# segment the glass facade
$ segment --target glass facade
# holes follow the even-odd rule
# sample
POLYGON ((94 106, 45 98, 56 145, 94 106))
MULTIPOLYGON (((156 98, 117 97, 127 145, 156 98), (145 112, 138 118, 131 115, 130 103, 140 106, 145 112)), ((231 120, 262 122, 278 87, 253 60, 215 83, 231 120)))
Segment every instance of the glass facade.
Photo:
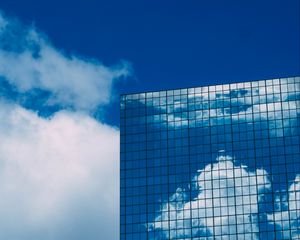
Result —
POLYGON ((191 88, 125 95, 121 95, 121 160, 120 239, 231 239, 300 239, 300 91, 300 77, 286 78, 191 88))

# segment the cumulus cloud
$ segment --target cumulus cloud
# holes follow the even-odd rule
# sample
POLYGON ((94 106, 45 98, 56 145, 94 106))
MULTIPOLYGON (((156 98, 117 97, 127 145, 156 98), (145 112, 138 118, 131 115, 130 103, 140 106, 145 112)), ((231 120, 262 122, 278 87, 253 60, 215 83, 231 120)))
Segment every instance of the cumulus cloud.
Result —
POLYGON ((118 239, 119 217, 119 182, 118 178, 119 140, 119 130, 91 117, 96 109, 102 111, 101 106, 110 102, 112 96, 111 92, 114 81, 127 76, 131 73, 131 66, 125 61, 113 66, 107 67, 97 60, 68 54, 55 48, 46 36, 33 26, 26 26, 16 19, 8 18, 0 10, 0 84, 6 85, 0 89, 0 140, 0 239, 15 240, 23 240, 100 239, 118 239), (36 107, 22 108, 19 100, 10 96, 16 94, 29 99, 29 105, 44 101, 36 107), (49 118, 43 118, 31 110, 44 111, 50 106, 60 106, 49 118), (6 93, 7 85, 11 90, 6 93))
POLYGON ((190 201, 186 201, 187 197, 187 193, 180 188, 170 197, 169 201, 161 206, 161 210, 153 222, 149 224, 148 229, 150 231, 156 230, 161 231, 166 235, 170 232, 170 238, 202 237, 209 236, 214 236, 214 239, 221 239, 232 234, 238 238, 255 239, 259 239, 258 234, 259 230, 258 225, 258 205, 261 198, 264 193, 270 190, 271 187, 267 172, 262 169, 258 169, 254 172, 248 170, 245 165, 236 166, 231 156, 220 156, 215 163, 209 164, 203 169, 198 171, 198 174, 194 177, 195 187, 199 192, 197 196, 190 201))
POLYGON ((288 190, 287 201, 281 202, 280 200, 280 196, 278 196, 279 200, 277 202, 277 206, 275 206, 275 210, 279 208, 279 210, 273 213, 268 215, 268 220, 275 222, 276 225, 280 227, 284 239, 300 239, 300 230, 299 226, 300 222, 300 175, 297 175, 295 179, 290 186, 288 190))
POLYGON ((9 240, 20 239, 118 239, 118 233, 118 166, 118 150, 119 134, 118 130, 107 125, 98 122, 88 116, 77 113, 65 111, 57 113, 50 119, 42 119, 34 113, 19 106, 1 101, 0 106, 0 238, 9 240))
POLYGON ((17 20, 7 18, 0 11, 0 76, 6 80, 21 93, 26 93, 36 89, 44 90, 51 93, 45 105, 59 105, 73 109, 89 111, 94 110, 98 105, 109 103, 111 95, 110 94, 113 82, 117 79, 128 76, 131 72, 131 68, 128 62, 123 61, 115 66, 109 67, 105 66, 97 60, 73 55, 68 55, 55 48, 47 38, 33 26, 25 26, 17 20))

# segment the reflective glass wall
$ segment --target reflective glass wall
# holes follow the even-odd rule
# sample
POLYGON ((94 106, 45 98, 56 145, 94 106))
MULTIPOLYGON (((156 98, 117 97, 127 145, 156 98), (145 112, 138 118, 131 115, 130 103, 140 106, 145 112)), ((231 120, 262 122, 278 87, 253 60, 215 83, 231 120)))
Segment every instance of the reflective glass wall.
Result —
POLYGON ((265 239, 300 239, 300 82, 300 77, 222 85, 125 95, 121 96, 121 187, 120 212, 121 239, 265 239))

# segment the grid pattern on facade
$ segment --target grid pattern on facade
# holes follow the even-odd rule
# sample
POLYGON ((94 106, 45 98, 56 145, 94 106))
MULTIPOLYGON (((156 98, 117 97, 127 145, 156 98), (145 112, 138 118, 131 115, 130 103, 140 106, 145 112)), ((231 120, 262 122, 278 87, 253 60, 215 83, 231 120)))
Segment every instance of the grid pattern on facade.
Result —
POLYGON ((121 187, 120 212, 121 239, 273 239, 300 239, 300 106, 300 78, 296 77, 230 84, 125 95, 121 95, 121 187))

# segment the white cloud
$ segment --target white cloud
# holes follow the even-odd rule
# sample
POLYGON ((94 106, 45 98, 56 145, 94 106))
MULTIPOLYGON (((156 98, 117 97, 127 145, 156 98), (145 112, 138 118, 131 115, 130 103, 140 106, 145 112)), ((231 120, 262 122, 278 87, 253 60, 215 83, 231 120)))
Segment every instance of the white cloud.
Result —
MULTIPOLYGON (((242 86, 230 91, 228 89, 226 94, 221 91, 217 94, 214 93, 208 94, 208 92, 191 94, 187 97, 191 103, 195 102, 196 110, 192 118, 187 114, 182 114, 182 112, 188 112, 188 105, 183 100, 184 104, 179 104, 181 100, 176 100, 174 107, 168 104, 168 110, 164 117, 163 121, 158 117, 153 119, 154 122, 159 122, 173 128, 178 128, 211 126, 229 124, 233 122, 248 122, 252 123, 256 121, 264 121, 269 120, 270 128, 270 135, 279 137, 283 136, 283 129, 281 128, 272 126, 275 120, 280 120, 284 121, 285 127, 291 127, 293 132, 297 123, 296 115, 300 113, 300 109, 296 107, 299 103, 297 91, 299 91, 299 77, 284 79, 279 80, 286 85, 264 86, 260 86, 250 90, 246 89, 242 86), (227 107, 216 107, 218 101, 223 101, 227 107), (208 108, 208 100, 214 108, 208 108), (276 114, 267 114, 268 111, 272 113, 276 110, 276 114), (235 95, 231 99, 229 95, 235 95), (280 95, 283 100, 280 102, 280 95), (286 87, 289 82, 289 88, 286 87), (253 96, 251 94, 252 90, 253 96)), ((165 111, 167 105, 155 105, 154 107, 165 111)))
POLYGON ((100 123, 85 115, 65 111, 57 113, 50 119, 42 119, 34 113, 16 105, 9 104, 1 101, 0 106, 0 230, 0 239, 12 240, 23 239, 118 239, 118 188, 118 180, 119 134, 118 130, 104 124, 100 123))
POLYGON ((90 59, 72 55, 68 56, 61 51, 55 49, 42 33, 38 32, 33 26, 30 27, 24 26, 16 20, 8 19, 0 11, 0 38, 2 43, 0 45, 0 76, 2 76, 20 92, 25 93, 34 89, 41 89, 53 93, 47 104, 52 105, 58 104, 67 107, 83 110, 93 110, 100 104, 105 104, 109 102, 111 89, 113 81, 121 77, 127 77, 130 73, 130 65, 126 62, 122 62, 118 65, 113 67, 107 67, 95 59, 90 59))
POLYGON ((177 189, 176 193, 170 197, 169 203, 164 203, 161 207, 161 213, 155 218, 154 222, 149 224, 149 231, 155 230, 170 231, 171 238, 197 237, 201 237, 200 232, 204 232, 214 235, 214 239, 221 239, 232 234, 248 239, 258 239, 257 233, 259 231, 257 223, 258 203, 264 191, 268 191, 271 187, 267 172, 259 168, 254 172, 249 171, 246 166, 235 166, 233 159, 229 156, 221 156, 216 163, 207 165, 204 169, 199 171, 195 178, 196 188, 199 192, 197 197, 188 202, 184 201, 186 193, 181 189, 177 189), (192 232, 189 231, 192 226, 192 232))
POLYGON ((128 63, 122 62, 117 66, 107 67, 96 60, 66 54, 54 48, 46 36, 31 26, 25 26, 16 19, 7 18, 0 10, 0 79, 4 79, 10 83, 16 91, 24 96, 37 89, 50 92, 51 96, 45 104, 50 105, 57 105, 68 110, 57 112, 50 118, 41 118, 34 112, 0 98, 0 235, 0 239, 13 240, 57 240, 70 239, 74 240, 90 239, 118 239, 119 219, 119 182, 118 178, 119 166, 119 130, 108 125, 97 121, 88 115, 89 111, 100 110, 99 105, 110 103, 112 83, 119 78, 128 76, 131 70, 128 63))
POLYGON ((276 211, 273 213, 268 215, 268 219, 276 224, 281 228, 282 234, 284 239, 300 239, 300 229, 299 225, 300 221, 300 175, 297 175, 294 181, 290 186, 288 190, 288 201, 284 202, 285 203, 280 203, 280 199, 278 202, 279 208, 283 208, 286 210, 282 211, 276 211), (282 204, 283 206, 280 205, 282 204))

